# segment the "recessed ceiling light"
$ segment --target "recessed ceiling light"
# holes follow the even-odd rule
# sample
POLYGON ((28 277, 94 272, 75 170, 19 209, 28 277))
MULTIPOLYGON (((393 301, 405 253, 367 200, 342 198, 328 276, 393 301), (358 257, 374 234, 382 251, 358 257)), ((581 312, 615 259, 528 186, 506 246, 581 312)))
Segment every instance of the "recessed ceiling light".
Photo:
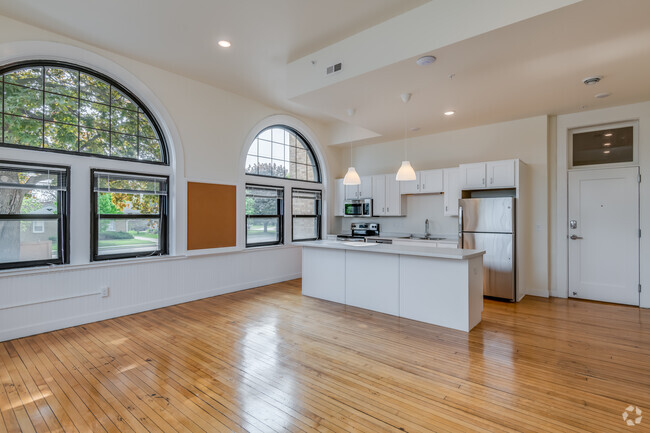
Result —
POLYGON ((231 43, 229 41, 225 40, 220 40, 218 43, 219 46, 223 48, 227 48, 231 47, 231 43))
POLYGON ((429 55, 425 56, 423 56, 417 59, 416 62, 417 65, 422 66, 430 65, 436 61, 436 57, 429 55))
POLYGON ((602 76, 596 75, 598 76, 594 76, 588 77, 583 79, 583 83, 586 85, 592 85, 597 83, 601 81, 602 80, 602 76))
POLYGON ((610 137, 613 136, 613 133, 609 132, 611 133, 607 133, 603 135, 606 137, 610 137))
POLYGON ((605 93, 599 93, 595 95, 594 96, 599 99, 605 98, 611 95, 611 93, 607 92, 603 92, 605 93))
POLYGON ((455 114, 455 111, 451 110, 449 111, 444 112, 444 115, 449 116, 451 116, 455 114))
POLYGON ((603 146, 607 147, 611 146, 611 143, 609 142, 605 143, 603 143, 603 146))
POLYGON ((609 154, 610 152, 610 150, 604 150, 603 153, 605 154, 609 154))

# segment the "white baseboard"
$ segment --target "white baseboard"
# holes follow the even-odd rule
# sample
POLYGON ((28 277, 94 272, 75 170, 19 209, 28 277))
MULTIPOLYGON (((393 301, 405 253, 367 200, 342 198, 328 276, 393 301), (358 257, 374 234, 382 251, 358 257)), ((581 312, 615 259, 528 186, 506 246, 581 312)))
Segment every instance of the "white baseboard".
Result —
POLYGON ((541 297, 545 298, 549 298, 550 296, 549 292, 547 290, 539 289, 530 289, 532 290, 527 290, 526 295, 533 296, 541 297))
POLYGON ((242 283, 224 287, 215 288, 174 297, 119 308, 111 310, 69 317, 59 320, 44 322, 23 327, 0 331, 0 342, 4 341, 52 331, 132 314, 206 298, 276 283, 301 278, 301 272, 262 280, 242 283))
POLYGON ((558 291, 552 290, 551 292, 551 296, 553 297, 564 298, 568 298, 568 294, 564 291, 558 291))

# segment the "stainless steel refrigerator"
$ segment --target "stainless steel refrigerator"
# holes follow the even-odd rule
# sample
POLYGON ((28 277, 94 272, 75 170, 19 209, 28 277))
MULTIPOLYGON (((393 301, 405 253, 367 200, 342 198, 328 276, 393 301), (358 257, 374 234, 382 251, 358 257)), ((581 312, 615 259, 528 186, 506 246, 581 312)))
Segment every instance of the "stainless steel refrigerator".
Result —
POLYGON ((459 225, 460 247, 468 249, 486 250, 483 260, 484 275, 483 279, 484 295, 515 301, 516 297, 516 280, 515 239, 516 228, 515 217, 515 197, 498 197, 494 198, 475 198, 459 200, 459 225))

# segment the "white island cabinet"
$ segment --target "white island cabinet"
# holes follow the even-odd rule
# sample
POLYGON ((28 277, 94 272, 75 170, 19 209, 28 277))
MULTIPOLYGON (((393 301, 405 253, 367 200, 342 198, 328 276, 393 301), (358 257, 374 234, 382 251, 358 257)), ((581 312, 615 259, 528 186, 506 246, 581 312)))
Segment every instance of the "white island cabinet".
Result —
POLYGON ((302 242, 303 252, 302 290, 304 295, 318 298, 468 332, 481 321, 483 306, 482 258, 484 251, 450 248, 382 244, 350 243, 331 241, 302 242))

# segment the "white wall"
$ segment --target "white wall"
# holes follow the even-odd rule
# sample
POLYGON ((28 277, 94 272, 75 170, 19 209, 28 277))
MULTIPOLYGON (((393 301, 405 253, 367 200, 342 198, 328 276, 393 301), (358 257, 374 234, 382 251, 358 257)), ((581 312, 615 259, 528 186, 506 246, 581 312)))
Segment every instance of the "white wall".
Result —
MULTIPOLYGON (((246 98, 68 38, 0 16, 0 58, 3 62, 31 58, 48 58, 71 61, 91 67, 112 77, 128 87, 150 107, 163 124, 177 162, 172 178, 172 255, 182 257, 171 261, 154 259, 128 261, 118 267, 94 263, 89 264, 85 229, 73 232, 72 246, 78 245, 72 256, 72 265, 45 272, 19 271, 0 272, 0 340, 96 320, 220 293, 293 278, 300 276, 300 256, 298 248, 289 246, 246 252, 232 251, 228 254, 184 257, 186 253, 186 181, 193 180, 237 185, 242 183, 240 157, 250 131, 266 117, 280 113, 275 109, 246 98), (111 294, 107 299, 95 295, 22 307, 14 305, 95 292, 105 285, 111 286, 111 294)), ((26 150, 0 149, 0 159, 46 162, 66 160, 66 156, 26 150)), ((301 118, 326 160, 340 151, 328 147, 325 125, 306 119, 301 118)), ((71 216, 73 224, 87 225, 89 212, 87 206, 77 207, 71 216)), ((77 177, 77 189, 84 189, 83 199, 88 197, 85 178, 77 177)), ((80 194, 73 190, 73 203, 80 194)), ((96 159, 84 158, 90 165, 96 159)), ((243 248, 241 242, 235 250, 243 248)))
MULTIPOLYGON (((527 165, 529 185, 527 189, 529 208, 521 210, 531 216, 530 227, 534 229, 520 231, 524 247, 519 265, 523 284, 523 293, 548 296, 549 291, 548 244, 548 168, 547 160, 549 123, 546 115, 530 118, 412 138, 408 140, 408 158, 416 170, 453 167, 463 163, 519 158, 527 165)), ((366 175, 396 172, 404 156, 404 148, 401 141, 353 147, 351 159, 359 174, 366 175)), ((376 220, 383 224, 382 230, 423 232, 424 221, 437 205, 438 199, 432 198, 416 203, 411 199, 407 205, 416 204, 415 212, 408 210, 407 217, 382 218, 376 220), (409 230, 397 230, 401 224, 409 230)), ((444 235, 448 231, 457 232, 455 218, 444 217, 439 214, 434 220, 444 235)), ((338 217, 332 228, 333 233, 349 228, 349 219, 338 217)), ((338 167, 346 166, 349 156, 343 152, 344 161, 338 167)), ((343 177, 342 168, 335 177, 343 177)))
POLYGON ((568 297, 567 271, 568 267, 567 242, 567 153, 569 130, 576 128, 611 123, 633 120, 639 120, 639 159, 640 171, 643 179, 640 186, 640 224, 643 235, 640 242, 640 281, 643 287, 640 299, 640 306, 650 309, 650 267, 646 265, 650 262, 650 242, 648 241, 650 233, 650 128, 650 102, 641 103, 598 110, 562 115, 557 117, 557 196, 554 226, 557 230, 555 238, 553 254, 555 261, 552 292, 553 296, 568 297))

